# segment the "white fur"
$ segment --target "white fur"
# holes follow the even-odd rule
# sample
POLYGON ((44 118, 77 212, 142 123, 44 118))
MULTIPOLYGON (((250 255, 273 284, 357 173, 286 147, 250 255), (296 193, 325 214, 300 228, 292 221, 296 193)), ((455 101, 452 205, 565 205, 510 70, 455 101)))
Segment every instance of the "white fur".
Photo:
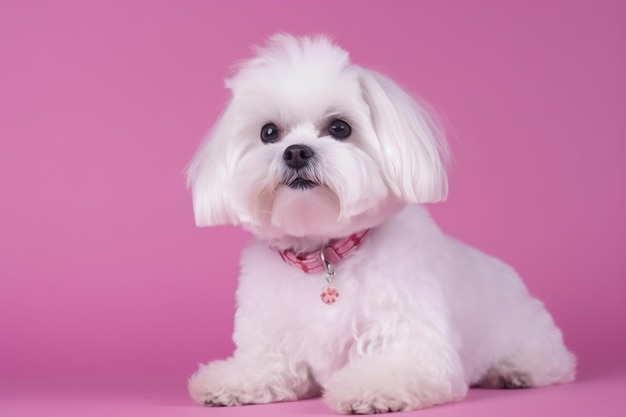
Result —
POLYGON ((203 405, 231 405, 291 400, 322 394, 327 403, 341 413, 368 413, 416 409, 462 399, 471 384, 540 386, 571 381, 575 372, 575 357, 564 347, 560 331, 540 302, 530 296, 517 274, 507 265, 441 233, 423 206, 413 204, 443 200, 447 192, 445 165, 447 150, 443 134, 427 111, 387 77, 349 63, 348 54, 324 37, 302 38, 276 34, 252 59, 242 63, 236 76, 226 82, 233 95, 230 105, 188 167, 197 225, 240 224, 260 238, 243 253, 234 336, 237 348, 232 358, 202 366, 188 383, 192 397, 203 405), (306 274, 284 263, 270 247, 314 252, 334 238, 342 238, 365 228, 373 229, 359 248, 336 266, 335 284, 342 294, 336 306, 321 303, 319 293, 325 283, 324 274, 306 274), (303 175, 319 184, 311 189, 292 189, 281 182, 289 171, 282 157, 286 146, 303 143, 313 149, 315 162, 303 175), (352 136, 336 141, 325 128, 336 117, 352 125, 352 136), (260 128, 271 121, 282 131, 277 143, 261 143, 260 128))

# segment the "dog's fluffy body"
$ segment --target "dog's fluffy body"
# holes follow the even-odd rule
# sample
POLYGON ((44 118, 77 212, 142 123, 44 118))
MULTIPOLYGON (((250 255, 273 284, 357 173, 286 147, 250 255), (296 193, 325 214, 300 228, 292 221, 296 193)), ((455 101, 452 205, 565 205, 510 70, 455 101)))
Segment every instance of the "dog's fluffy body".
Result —
POLYGON ((232 358, 202 366, 189 382, 192 398, 205 405, 232 405, 291 400, 322 394, 329 405, 342 413, 368 413, 416 409, 461 399, 472 384, 488 387, 534 387, 572 381, 575 371, 575 358, 564 346, 561 333, 540 301, 533 299, 511 267, 443 234, 420 204, 443 200, 447 194, 445 139, 431 115, 388 78, 350 63, 347 53, 323 37, 305 38, 277 35, 249 61, 244 62, 227 85, 233 92, 232 101, 190 165, 188 175, 193 192, 196 221, 199 225, 239 224, 256 235, 259 240, 243 251, 234 337, 237 348, 232 358), (335 306, 321 303, 318 293, 326 282, 323 274, 307 274, 285 263, 270 246, 299 253, 319 251, 325 244, 368 228, 372 230, 357 249, 336 266, 335 284, 342 296, 335 306), (297 144, 310 148, 314 155, 302 169, 287 166, 284 156, 286 147, 297 144), (339 140, 329 135, 328 124, 337 119, 347 121, 353 130, 349 138, 339 140), (264 144, 258 134, 266 123, 274 123, 280 133, 277 140, 264 144), (290 181, 297 176, 311 182, 314 187, 289 187, 290 181))

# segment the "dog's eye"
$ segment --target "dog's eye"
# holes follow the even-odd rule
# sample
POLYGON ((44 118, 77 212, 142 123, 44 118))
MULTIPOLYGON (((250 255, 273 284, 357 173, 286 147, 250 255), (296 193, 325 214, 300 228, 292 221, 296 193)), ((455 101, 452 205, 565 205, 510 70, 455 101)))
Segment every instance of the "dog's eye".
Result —
POLYGON ((260 136, 263 143, 272 143, 277 141, 279 137, 279 131, 276 125, 272 123, 268 123, 263 126, 260 133, 260 136))
POLYGON ((342 120, 336 119, 329 124, 328 131, 333 138, 341 140, 345 139, 349 137, 351 133, 351 128, 349 124, 342 120))

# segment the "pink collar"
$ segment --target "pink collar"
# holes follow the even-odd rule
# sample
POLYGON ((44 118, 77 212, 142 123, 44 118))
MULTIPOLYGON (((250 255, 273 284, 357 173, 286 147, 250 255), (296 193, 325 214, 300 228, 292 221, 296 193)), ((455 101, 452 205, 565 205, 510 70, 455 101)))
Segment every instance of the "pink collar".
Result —
POLYGON ((370 230, 366 229, 347 237, 334 241, 320 251, 297 254, 291 250, 280 250, 272 246, 271 248, 280 255, 284 262, 307 273, 317 273, 327 271, 321 256, 323 250, 324 259, 333 266, 337 265, 338 263, 359 246, 370 230))

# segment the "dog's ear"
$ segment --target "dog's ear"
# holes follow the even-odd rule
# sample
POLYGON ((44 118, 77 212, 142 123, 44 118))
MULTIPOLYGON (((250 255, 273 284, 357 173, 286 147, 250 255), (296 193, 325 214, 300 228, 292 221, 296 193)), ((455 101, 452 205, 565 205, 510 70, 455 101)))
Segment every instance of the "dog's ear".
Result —
POLYGON ((447 181, 446 166, 448 155, 448 150, 442 129, 431 114, 391 80, 380 74, 360 67, 356 67, 365 100, 370 108, 372 121, 380 146, 383 172, 392 191, 399 197, 410 203, 421 203, 443 201, 447 195, 447 181))
POLYGON ((234 191, 230 185, 237 158, 232 139, 233 131, 233 112, 229 106, 208 134, 205 140, 197 151, 186 170, 187 184, 192 191, 194 212, 196 225, 201 226, 208 226, 224 224, 233 224, 237 223, 234 212, 232 197, 234 191))

